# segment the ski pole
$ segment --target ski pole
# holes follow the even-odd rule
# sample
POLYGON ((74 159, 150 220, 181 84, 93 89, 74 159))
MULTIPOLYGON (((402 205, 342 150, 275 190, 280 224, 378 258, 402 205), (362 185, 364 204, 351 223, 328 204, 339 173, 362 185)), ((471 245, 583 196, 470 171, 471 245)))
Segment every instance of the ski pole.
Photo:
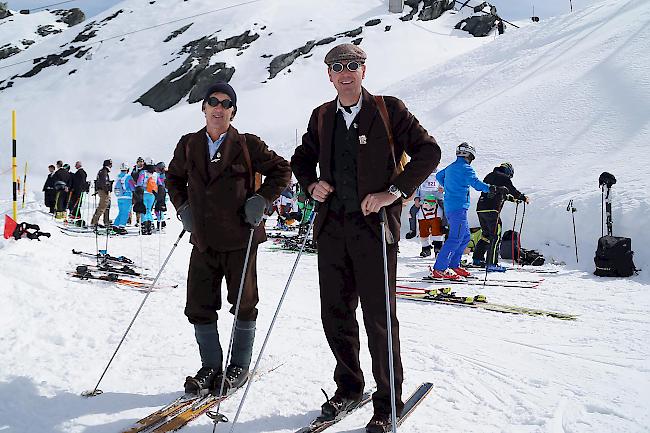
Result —
MULTIPOLYGON (((255 228, 255 226, 251 226, 243 267, 234 314, 228 350, 227 349, 224 365, 227 366, 230 359, 234 338, 236 323, 238 317, 243 289, 247 273, 250 255, 255 228)), ((220 420, 225 420, 225 417, 219 413, 220 405, 222 400, 220 399, 217 405, 215 412, 216 413, 215 424, 220 420)), ((223 393, 226 376, 227 375, 223 374, 218 392, 223 393)))
POLYGON ((388 272, 386 230, 387 221, 386 208, 382 208, 379 213, 379 217, 381 225, 382 248, 383 256, 383 266, 385 285, 385 302, 386 310, 387 332, 387 339, 390 380, 391 402, 391 424, 393 433, 397 432, 396 396, 395 383, 394 361, 393 352, 392 325, 390 298, 390 292, 388 272))
POLYGON ((106 367, 100 377, 97 383, 92 391, 86 391, 82 393, 82 396, 89 397, 100 395, 103 391, 99 390, 98 387, 126 337, 136 319, 156 284, 166 265, 186 231, 182 230, 170 251, 158 273, 146 292, 145 296, 117 346, 106 367))
POLYGON ((523 200, 523 209, 521 219, 520 228, 518 238, 518 254, 517 260, 521 265, 521 241, 523 226, 525 216, 526 206, 526 202, 527 201, 523 200))
MULTIPOLYGON (((253 369, 249 376, 250 378, 254 377, 256 373, 264 352, 277 318, 279 314, 284 300, 305 246, 313 226, 318 207, 318 203, 310 216, 308 228, 299 250, 291 271, 272 320, 257 358, 253 369)), ((253 380, 249 380, 237 410, 231 426, 230 433, 233 433, 238 419, 244 404, 246 398, 253 380)), ((214 425, 216 428, 216 421, 214 425)))
POLYGON ((571 212, 572 219, 573 225, 574 241, 576 256, 576 263, 580 262, 579 261, 578 258, 577 239, 576 234, 575 221, 574 214, 577 210, 573 205, 573 200, 571 199, 568 204, 566 210, 570 212, 571 212))
POLYGON ((515 264, 514 243, 516 223, 518 210, 519 202, 516 202, 515 215, 514 213, 513 227, 511 235, 511 247, 512 263, 513 267, 515 264))
MULTIPOLYGON (((493 236, 490 242, 490 251, 493 251, 493 258, 496 253, 496 239, 498 232, 499 228, 500 214, 503 208, 505 201, 502 195, 499 207, 497 211, 497 217, 495 222, 495 226, 493 236), (491 249, 494 248, 494 251, 491 249)), ((485 268, 485 272, 483 286, 484 288, 486 285, 487 278, 488 272, 488 268, 489 264, 486 258, 485 268)), ((489 252, 488 255, 489 257, 489 252)))

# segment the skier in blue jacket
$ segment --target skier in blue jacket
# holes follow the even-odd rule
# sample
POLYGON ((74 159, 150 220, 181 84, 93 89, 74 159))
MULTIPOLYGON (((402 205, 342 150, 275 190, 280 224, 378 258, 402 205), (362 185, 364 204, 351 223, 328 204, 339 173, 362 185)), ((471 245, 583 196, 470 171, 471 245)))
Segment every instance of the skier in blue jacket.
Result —
POLYGON ((474 170, 470 165, 477 155, 473 146, 463 141, 456 149, 457 160, 437 173, 436 178, 444 190, 445 211, 449 226, 449 235, 438 255, 432 271, 432 278, 453 279, 469 276, 468 272, 460 266, 461 257, 470 239, 470 235, 467 214, 470 204, 469 186, 481 192, 497 192, 499 188, 487 184, 478 179, 474 170))

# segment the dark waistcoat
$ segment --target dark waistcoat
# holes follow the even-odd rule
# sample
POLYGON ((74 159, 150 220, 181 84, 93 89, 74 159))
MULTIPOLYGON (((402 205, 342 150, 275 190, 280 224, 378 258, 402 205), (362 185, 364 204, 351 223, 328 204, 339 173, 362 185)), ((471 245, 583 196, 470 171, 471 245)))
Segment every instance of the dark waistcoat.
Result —
POLYGON ((360 211, 360 200, 358 196, 357 181, 357 158, 359 145, 359 141, 357 125, 357 116, 352 123, 350 129, 347 128, 343 115, 339 112, 336 116, 333 138, 332 153, 332 175, 334 182, 334 191, 331 205, 333 210, 339 210, 344 209, 345 213, 360 211))

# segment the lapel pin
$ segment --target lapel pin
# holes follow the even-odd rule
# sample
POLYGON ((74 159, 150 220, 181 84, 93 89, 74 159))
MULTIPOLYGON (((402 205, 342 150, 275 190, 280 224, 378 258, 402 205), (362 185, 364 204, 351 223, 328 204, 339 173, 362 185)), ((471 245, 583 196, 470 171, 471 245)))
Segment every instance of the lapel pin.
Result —
POLYGON ((363 145, 367 144, 367 139, 365 135, 360 135, 359 138, 359 143, 363 145))

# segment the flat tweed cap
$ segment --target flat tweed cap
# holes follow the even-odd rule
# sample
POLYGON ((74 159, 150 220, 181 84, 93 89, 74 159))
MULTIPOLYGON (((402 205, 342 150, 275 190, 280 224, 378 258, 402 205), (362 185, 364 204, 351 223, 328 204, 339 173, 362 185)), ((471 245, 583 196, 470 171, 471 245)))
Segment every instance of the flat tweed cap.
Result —
POLYGON ((355 60, 362 63, 366 61, 367 55, 361 48, 356 45, 348 43, 344 43, 336 46, 329 51, 326 55, 324 61, 328 65, 338 62, 347 61, 351 61, 355 60))

